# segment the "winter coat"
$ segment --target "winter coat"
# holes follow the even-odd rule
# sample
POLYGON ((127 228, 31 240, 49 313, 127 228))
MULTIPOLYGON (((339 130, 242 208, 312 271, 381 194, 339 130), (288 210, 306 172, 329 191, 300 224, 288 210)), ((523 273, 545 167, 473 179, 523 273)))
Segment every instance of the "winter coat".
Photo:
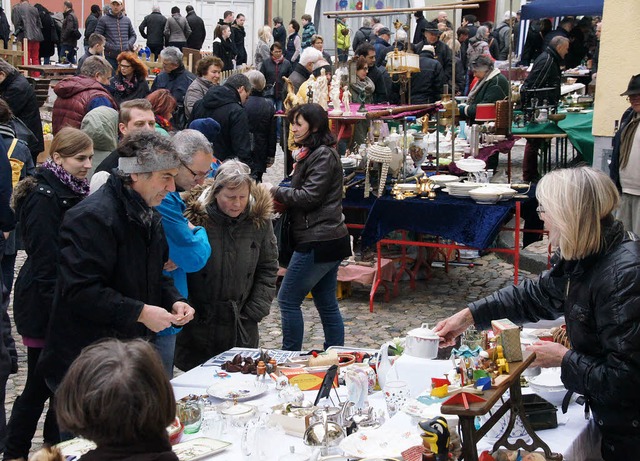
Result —
MULTIPOLYGON (((439 40, 432 44, 435 51, 434 56, 440 63, 444 73, 444 79, 443 84, 448 84, 451 89, 452 73, 452 64, 453 54, 449 46, 439 40)), ((414 47, 416 52, 420 53, 424 46, 429 44, 427 40, 425 40, 414 47)))
POLYGON ((316 29, 313 23, 309 22, 303 27, 301 39, 301 48, 304 49, 311 46, 311 40, 312 36, 317 34, 316 29))
POLYGON ((213 144, 215 157, 222 161, 226 159, 236 157, 241 161, 249 165, 252 163, 250 137, 246 135, 249 131, 249 121, 246 112, 241 103, 240 96, 236 89, 227 85, 212 86, 201 101, 197 102, 193 109, 192 114, 192 119, 206 118, 210 117, 220 124, 221 130, 213 144))
POLYGON ((104 86, 92 78, 82 75, 67 77, 58 83, 54 88, 57 98, 54 103, 52 114, 52 130, 55 135, 63 126, 71 126, 75 128, 80 128, 82 120, 89 110, 89 106, 95 98, 101 98, 109 101, 112 108, 117 109, 118 105, 109 92, 104 86))
POLYGON ((135 76, 131 87, 124 83, 125 76, 118 72, 110 79, 110 83, 108 89, 117 103, 120 104, 125 101, 136 99, 144 99, 150 92, 148 83, 147 83, 146 78, 135 76))
POLYGON ((86 114, 81 123, 81 130, 85 132, 93 141, 94 156, 92 162, 92 171, 117 147, 119 131, 118 126, 118 113, 115 109, 104 106, 92 110, 86 114))
POLYGON ((244 107, 248 117, 251 121, 250 127, 252 162, 251 167, 252 173, 261 172, 265 172, 267 168, 267 158, 275 158, 276 144, 276 126, 275 109, 272 102, 263 97, 262 92, 257 92, 253 91, 247 100, 244 107))
POLYGON ((191 30, 191 34, 187 38, 187 47, 192 49, 201 50, 203 44, 206 38, 206 30, 203 19, 201 17, 197 16, 195 12, 193 10, 187 14, 186 19, 188 23, 191 30))
POLYGON ((411 104, 425 104, 434 103, 440 99, 444 81, 444 73, 441 64, 435 59, 430 51, 421 51, 419 54, 420 72, 412 75, 411 84, 411 104))
POLYGON ((187 119, 190 119, 194 107, 197 101, 202 100, 208 90, 214 84, 209 80, 208 80, 203 77, 197 77, 189 86, 185 94, 183 102, 187 119))
POLYGON ((178 13, 172 15, 166 21, 164 29, 164 35, 166 43, 186 42, 192 31, 187 20, 178 13))
POLYGON ((429 21, 423 16, 419 16, 421 17, 416 18, 416 26, 412 43, 416 44, 424 40, 424 30, 429 27, 429 21))
POLYGON ((195 318, 185 326, 177 338, 175 363, 181 370, 188 370, 202 363, 217 354, 234 347, 259 347, 258 323, 269 314, 271 303, 275 295, 275 286, 278 268, 277 259, 277 247, 272 224, 272 200, 268 191, 260 187, 252 187, 250 202, 246 210, 237 218, 230 218, 218 209, 215 199, 206 206, 197 199, 208 184, 193 189, 187 201, 186 217, 195 225, 204 226, 213 252, 202 271, 188 275, 189 301, 196 311, 195 318))
POLYGON ((296 93, 297 93, 301 85, 308 80, 311 74, 307 69, 307 68, 302 65, 298 63, 294 67, 294 71, 290 74, 289 78, 293 86, 296 93))
POLYGON ((297 33, 293 33, 288 35, 284 51, 284 55, 285 59, 289 61, 293 64, 297 63, 300 57, 301 51, 301 39, 297 33))
POLYGON ((8 41, 10 37, 11 33, 11 29, 4 9, 0 6, 0 39, 4 40, 5 48, 8 46, 8 41))
POLYGON ((39 42, 43 41, 42 28, 42 24, 38 10, 26 1, 19 3, 13 7, 11 14, 11 19, 15 29, 18 41, 22 41, 25 37, 30 41, 35 41, 39 42))
MULTIPOLYGON (((12 193, 12 177, 11 166, 7 154, 7 150, 4 145, 4 142, 0 147, 0 229, 4 232, 9 232, 16 228, 16 221, 14 213, 9 204, 12 193)), ((0 254, 4 254, 4 238, 0 238, 0 245, 2 248, 0 254)))
POLYGON ((489 46, 487 42, 483 40, 470 39, 469 44, 467 51, 467 62, 470 67, 473 64, 477 58, 481 56, 485 56, 491 58, 491 54, 489 50, 489 46))
POLYGON ((168 193, 156 210, 162 215, 162 224, 169 247, 169 258, 177 267, 173 271, 164 273, 173 279, 175 287, 184 297, 188 296, 187 274, 199 271, 204 267, 211 255, 211 249, 206 232, 203 227, 190 228, 188 220, 184 216, 186 205, 178 191, 168 193))
MULTIPOLYGON (((542 273, 537 280, 527 280, 517 286, 510 286, 469 305, 476 325, 484 329, 491 328, 490 319, 508 318, 516 323, 535 322, 541 319, 555 319, 564 314, 571 347, 562 360, 561 379, 567 389, 585 396, 593 412, 594 418, 603 435, 603 447, 617 443, 616 438, 624 439, 627 449, 632 443, 635 448, 640 440, 640 395, 637 391, 640 386, 640 337, 637 326, 640 322, 640 311, 637 307, 640 294, 640 241, 630 239, 621 222, 609 217, 603 220, 604 249, 599 253, 577 261, 564 260, 559 252, 554 256, 552 269, 542 273)), ((628 451, 620 450, 621 459, 632 459, 628 451)))
MULTIPOLYGON (((482 85, 475 94, 472 101, 465 107, 462 115, 464 115, 472 119, 475 119, 477 105, 479 104, 494 103, 507 98, 510 90, 510 86, 508 81, 498 69, 494 69, 488 77, 488 80, 482 84, 482 85)), ((481 84, 481 81, 476 84, 481 84)))
POLYGON ((73 11, 73 9, 63 13, 64 18, 62 28, 61 44, 76 47, 78 39, 74 37, 75 32, 78 31, 79 27, 78 20, 73 11))
POLYGON ((534 29, 532 27, 527 35, 520 62, 518 64, 521 66, 527 66, 537 58, 543 51, 545 47, 544 44, 544 37, 538 28, 534 29))
POLYGON ((504 61, 508 59, 509 50, 509 46, 511 39, 511 30, 509 26, 505 21, 495 29, 494 34, 494 38, 497 37, 498 41, 499 52, 498 56, 498 60, 504 61))
POLYGON ((371 27, 361 27, 355 34, 352 43, 352 48, 355 52, 361 44, 366 43, 371 43, 375 42, 376 36, 373 32, 371 27))
POLYGON ((146 39, 149 46, 160 46, 164 45, 164 32, 167 19, 159 12, 153 12, 145 17, 139 27, 139 31, 142 37, 146 39))
POLYGON ((223 70, 227 71, 234 69, 233 59, 235 58, 235 51, 232 43, 230 39, 222 40, 219 38, 215 38, 213 42, 212 49, 212 54, 216 56, 222 60, 224 64, 223 70))
POLYGON ((171 312, 174 302, 183 300, 170 278, 162 274, 169 252, 159 213, 145 204, 141 196, 125 185, 117 175, 111 175, 106 183, 66 214, 60 229, 60 251, 58 276, 54 305, 45 347, 40 358, 40 365, 45 377, 58 384, 71 363, 86 346, 105 338, 131 339, 136 338, 150 338, 155 335, 138 320, 144 304, 159 306, 171 312))
MULTIPOLYGON (((336 30, 335 42, 338 49, 343 50, 349 50, 350 46, 350 41, 349 28, 345 23, 338 19, 336 30), (346 29, 347 33, 345 36, 343 33, 346 29)), ((330 60, 327 62, 331 62, 330 60)))
POLYGON ((613 149, 611 158, 611 162, 609 166, 609 175, 616 185, 621 194, 622 190, 620 180, 620 158, 621 136, 624 129, 633 118, 635 114, 634 108, 630 107, 623 113, 619 127, 613 139, 613 149))
POLYGON ((85 25, 84 40, 83 44, 85 47, 89 47, 89 41, 88 43, 89 38, 95 31, 98 21, 98 16, 92 13, 87 16, 85 21, 85 25))
POLYGON ((29 338, 45 338, 53 303, 59 262, 59 232, 65 213, 82 200, 82 196, 74 192, 64 184, 49 170, 41 169, 35 176, 24 179, 16 187, 11 201, 16 213, 16 217, 20 224, 20 231, 27 258, 17 277, 14 292, 14 317, 18 333, 29 338))
POLYGON ((262 39, 259 39, 256 48, 254 55, 254 65, 256 69, 260 70, 262 63, 266 60, 270 59, 271 56, 270 51, 270 45, 262 39))
POLYGON ((49 12, 44 9, 41 5, 35 7, 38 9, 42 25, 43 41, 40 42, 39 53, 39 58, 49 58, 55 54, 56 50, 56 45, 60 43, 60 39, 55 21, 49 12))
POLYGON ((320 146, 311 152, 304 158, 296 163, 291 182, 291 187, 275 187, 274 199, 289 208, 294 244, 328 241, 345 237, 348 233, 342 211, 342 199, 343 173, 339 155, 335 149, 324 146, 320 146))
POLYGON ((105 51, 105 56, 114 59, 123 51, 133 51, 137 38, 137 36, 131 22, 130 18, 121 13, 116 17, 111 12, 101 16, 96 27, 95 32, 104 36, 106 40, 105 51))
MULTIPOLYGON (((535 60, 532 68, 521 89, 521 94, 527 90, 545 88, 553 88, 553 90, 544 94, 544 99, 548 99, 548 104, 555 105, 560 100, 561 74, 560 63, 561 59, 556 50, 548 46, 547 49, 535 60)), ((523 102, 528 101, 528 98, 523 98, 523 102)))
POLYGON ((265 94, 277 101, 281 101, 285 95, 283 91, 286 88, 284 84, 283 77, 289 77, 293 70, 291 63, 285 59, 280 63, 276 63, 271 57, 263 62, 260 70, 265 77, 266 83, 265 94), (269 90, 273 87, 273 91, 269 90))
POLYGON ((387 41, 380 37, 377 37, 373 45, 376 53, 376 61, 375 66, 381 66, 385 67, 386 63, 386 57, 388 52, 392 50, 392 46, 387 41))
POLYGON ((11 109, 15 117, 19 118, 33 133, 38 142, 29 146, 33 156, 35 157, 44 150, 44 143, 39 106, 34 89, 24 76, 16 70, 16 71, 7 76, 4 81, 0 84, 0 97, 6 101, 11 109))
POLYGON ((272 34, 274 42, 274 43, 277 42, 281 44, 284 50, 286 43, 287 37, 287 33, 284 26, 280 25, 279 27, 274 27, 272 30, 272 34))
POLYGON ((231 39, 236 51, 236 65, 239 66, 243 64, 247 63, 247 52, 245 47, 245 43, 246 33, 244 26, 241 26, 234 22, 231 27, 231 33, 232 31, 231 39))
POLYGON ((196 78, 196 76, 185 68, 182 62, 179 67, 168 73, 163 71, 155 78, 151 88, 151 92, 161 89, 168 89, 179 105, 183 104, 185 94, 190 85, 196 78))

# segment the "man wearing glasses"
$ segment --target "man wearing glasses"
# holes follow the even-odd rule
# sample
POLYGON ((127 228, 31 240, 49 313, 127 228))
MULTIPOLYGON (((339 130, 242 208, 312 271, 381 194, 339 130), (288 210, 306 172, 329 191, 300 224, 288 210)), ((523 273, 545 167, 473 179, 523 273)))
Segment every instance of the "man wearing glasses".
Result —
MULTIPOLYGON (((175 286, 182 296, 188 299, 187 273, 197 272, 205 266, 211 254, 211 249, 205 228, 193 226, 184 216, 186 205, 180 196, 180 192, 189 191, 196 186, 202 184, 212 171, 211 165, 214 160, 211 144, 203 134, 196 130, 186 129, 175 134, 171 140, 180 160, 180 164, 175 180, 176 190, 168 193, 156 209, 162 217, 162 223, 169 249, 169 259, 164 267, 164 274, 172 278, 175 286)), ((176 336, 182 328, 172 326, 157 333, 152 341, 160 355, 168 377, 173 379, 173 370, 176 336)))
POLYGON ((614 146, 610 166, 610 176, 621 193, 621 199, 616 218, 623 222, 625 229, 640 235, 640 176, 638 172, 640 168, 640 131, 637 127, 640 123, 640 73, 630 79, 627 90, 620 96, 626 96, 631 106, 623 113, 620 126, 614 137, 614 146))

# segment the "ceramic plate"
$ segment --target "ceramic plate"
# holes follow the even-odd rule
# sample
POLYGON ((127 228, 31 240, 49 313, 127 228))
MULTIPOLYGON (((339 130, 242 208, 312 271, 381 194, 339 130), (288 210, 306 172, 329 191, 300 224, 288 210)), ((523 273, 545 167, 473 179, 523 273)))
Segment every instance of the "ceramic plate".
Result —
POLYGON ((465 158, 467 159, 462 159, 456 162, 456 166, 461 170, 468 172, 477 172, 482 171, 486 168, 486 164, 483 160, 472 158, 465 158))
POLYGON ((359 431, 347 437, 340 443, 340 447, 347 456, 359 458, 388 458, 399 457, 402 452, 413 446, 422 444, 422 440, 420 436, 409 431, 401 432, 377 429, 372 431, 359 431))
POLYGON ((204 437, 200 437, 173 446, 173 450, 180 461, 193 461, 212 455, 225 449, 232 444, 231 443, 204 437))
POLYGON ((76 438, 60 443, 56 445, 60 450, 63 456, 74 456, 78 458, 87 453, 87 452, 96 448, 96 444, 91 441, 85 439, 79 438, 76 438))
POLYGON ((260 383, 255 381, 253 382, 225 382, 214 384, 207 389, 207 393, 211 396, 223 400, 229 400, 242 401, 252 399, 262 395, 270 388, 264 383, 260 383))

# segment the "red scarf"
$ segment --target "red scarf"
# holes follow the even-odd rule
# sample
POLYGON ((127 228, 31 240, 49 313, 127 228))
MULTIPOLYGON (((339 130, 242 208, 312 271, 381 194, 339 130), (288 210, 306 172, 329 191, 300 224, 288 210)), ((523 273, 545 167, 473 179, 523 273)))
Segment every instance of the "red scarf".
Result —
POLYGON ((284 60, 284 56, 280 56, 280 58, 277 58, 277 59, 272 56, 271 57, 272 61, 277 64, 281 64, 284 60))

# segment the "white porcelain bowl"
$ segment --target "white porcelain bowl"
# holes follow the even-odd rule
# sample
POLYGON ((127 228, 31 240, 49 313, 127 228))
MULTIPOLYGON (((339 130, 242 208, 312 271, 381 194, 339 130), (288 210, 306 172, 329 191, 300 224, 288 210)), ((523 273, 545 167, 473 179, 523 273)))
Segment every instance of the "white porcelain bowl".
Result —
POLYGON ((447 175, 445 174, 441 175, 434 175, 428 178, 436 184, 441 185, 446 185, 452 183, 456 183, 460 181, 460 177, 452 175, 447 175))
POLYGON ((492 185, 486 185, 470 190, 468 195, 478 203, 483 204, 493 204, 503 200, 507 200, 511 198, 515 195, 516 191, 506 186, 492 185))
POLYGON ((466 158, 456 162, 456 166, 461 170, 468 172, 477 172, 482 171, 486 168, 486 164, 483 160, 472 158, 466 158))
POLYGON ((539 375, 528 378, 529 386, 534 392, 554 405, 561 405, 567 391, 561 380, 560 368, 549 368, 547 369, 543 369, 539 375))

